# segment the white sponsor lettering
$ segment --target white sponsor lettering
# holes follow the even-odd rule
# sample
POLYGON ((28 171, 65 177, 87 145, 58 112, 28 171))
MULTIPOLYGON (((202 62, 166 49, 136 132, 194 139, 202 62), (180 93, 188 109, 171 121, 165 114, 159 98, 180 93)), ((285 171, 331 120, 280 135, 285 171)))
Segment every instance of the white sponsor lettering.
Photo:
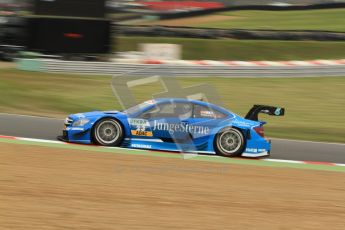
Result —
POLYGON ((136 148, 141 148, 150 149, 153 147, 151 145, 141 144, 131 144, 131 147, 136 148))
POLYGON ((206 110, 202 110, 201 112, 200 110, 200 115, 204 117, 215 117, 215 115, 213 111, 206 110))
POLYGON ((245 152, 251 152, 256 153, 259 151, 255 148, 246 148, 245 152))
POLYGON ((153 130, 166 131, 167 131, 171 134, 173 134, 175 132, 185 132, 193 134, 202 134, 206 135, 210 133, 210 131, 209 127, 205 126, 191 125, 192 124, 182 123, 173 123, 157 122, 155 119, 153 126, 153 130))
POLYGON ((129 124, 135 126, 148 127, 150 126, 148 121, 144 119, 128 118, 128 120, 129 124))

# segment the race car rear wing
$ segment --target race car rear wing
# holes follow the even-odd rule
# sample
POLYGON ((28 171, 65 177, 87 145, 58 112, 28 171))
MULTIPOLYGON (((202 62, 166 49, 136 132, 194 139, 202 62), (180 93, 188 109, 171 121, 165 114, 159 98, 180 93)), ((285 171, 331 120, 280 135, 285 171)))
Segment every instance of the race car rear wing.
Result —
POLYGON ((245 119, 253 120, 254 121, 258 121, 258 117, 259 113, 261 113, 276 116, 284 116, 285 112, 285 109, 280 107, 269 106, 265 105, 254 105, 250 110, 245 117, 245 119))

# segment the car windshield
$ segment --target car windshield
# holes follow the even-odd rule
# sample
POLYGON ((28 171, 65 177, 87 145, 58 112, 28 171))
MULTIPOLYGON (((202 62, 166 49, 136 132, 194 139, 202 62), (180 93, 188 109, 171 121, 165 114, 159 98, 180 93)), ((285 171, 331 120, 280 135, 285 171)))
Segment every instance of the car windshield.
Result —
POLYGON ((153 100, 148 100, 150 101, 146 101, 142 103, 129 108, 123 111, 124 113, 131 114, 135 114, 137 113, 148 106, 151 105, 155 104, 155 101, 153 100))

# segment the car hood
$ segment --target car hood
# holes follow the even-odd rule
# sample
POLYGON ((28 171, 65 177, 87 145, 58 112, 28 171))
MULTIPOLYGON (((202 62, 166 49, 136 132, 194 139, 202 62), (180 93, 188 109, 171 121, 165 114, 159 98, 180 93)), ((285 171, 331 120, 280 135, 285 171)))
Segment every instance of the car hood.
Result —
POLYGON ((89 118, 89 119, 101 117, 107 115, 112 115, 120 113, 119 111, 91 111, 93 112, 89 112, 73 114, 69 115, 69 118, 76 120, 84 118, 89 118))

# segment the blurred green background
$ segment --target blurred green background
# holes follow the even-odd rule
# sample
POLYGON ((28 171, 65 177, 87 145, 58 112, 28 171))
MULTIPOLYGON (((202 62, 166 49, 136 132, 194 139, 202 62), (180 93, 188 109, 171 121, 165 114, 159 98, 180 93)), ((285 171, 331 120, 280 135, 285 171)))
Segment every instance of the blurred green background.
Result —
POLYGON ((139 22, 136 24, 175 25, 197 27, 233 29, 256 29, 279 30, 315 30, 345 32, 345 9, 341 8, 336 9, 301 10, 278 11, 256 10, 243 10, 223 12, 195 17, 196 20, 191 20, 192 18, 163 20, 147 22, 139 22))
MULTIPOLYGON (((221 97, 225 107, 240 115, 245 115, 253 104, 265 104, 286 107, 286 117, 275 117, 262 115, 261 119, 268 122, 266 129, 266 135, 272 137, 339 142, 345 142, 345 128, 344 124, 345 104, 345 77, 287 78, 221 78, 215 76, 207 78, 177 78, 183 87, 201 84, 206 84, 215 87, 221 97)), ((62 74, 53 74, 30 72, 24 72, 9 68, 0 70, 0 112, 41 115, 56 117, 64 117, 71 113, 95 110, 112 110, 121 108, 111 89, 111 77, 101 76, 85 76, 62 74)), ((161 85, 157 83, 133 88, 138 102, 150 99, 152 94, 164 91, 161 85)))
POLYGON ((179 44, 183 47, 182 58, 188 60, 271 60, 275 61, 280 60, 303 60, 326 59, 340 59, 345 58, 345 42, 321 41, 290 41, 268 40, 243 40, 221 39, 206 39, 186 38, 152 37, 127 37, 121 36, 114 40, 118 48, 118 51, 131 51, 138 50, 138 45, 141 43, 164 43, 179 44))

